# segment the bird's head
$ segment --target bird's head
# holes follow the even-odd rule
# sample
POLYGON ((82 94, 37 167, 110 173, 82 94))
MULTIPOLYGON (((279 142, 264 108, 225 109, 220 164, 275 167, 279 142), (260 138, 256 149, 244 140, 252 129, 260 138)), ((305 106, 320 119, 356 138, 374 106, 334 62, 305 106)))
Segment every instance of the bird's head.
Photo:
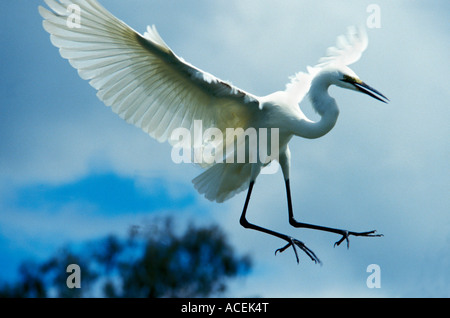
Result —
POLYGON ((375 89, 371 87, 365 83, 348 67, 344 66, 336 69, 335 72, 335 79, 333 84, 340 87, 360 92, 368 95, 382 102, 386 103, 390 100, 375 89))

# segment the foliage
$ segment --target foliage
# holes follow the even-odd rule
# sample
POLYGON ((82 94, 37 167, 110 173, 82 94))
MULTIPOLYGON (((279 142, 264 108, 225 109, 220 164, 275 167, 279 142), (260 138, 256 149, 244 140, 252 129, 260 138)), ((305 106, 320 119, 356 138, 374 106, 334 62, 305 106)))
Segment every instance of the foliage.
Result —
POLYGON ((111 235, 102 239, 86 243, 80 248, 64 247, 48 260, 41 263, 25 262, 20 267, 20 280, 14 284, 4 284, 0 288, 0 297, 202 297, 215 296, 226 291, 226 281, 235 276, 247 274, 251 266, 249 256, 237 257, 234 250, 227 242, 225 235, 217 226, 201 227, 189 226, 182 235, 177 235, 169 218, 145 229, 132 228, 126 238, 111 235), (69 275, 66 271, 68 264, 78 264, 81 270, 81 288, 68 288, 66 282, 69 275))

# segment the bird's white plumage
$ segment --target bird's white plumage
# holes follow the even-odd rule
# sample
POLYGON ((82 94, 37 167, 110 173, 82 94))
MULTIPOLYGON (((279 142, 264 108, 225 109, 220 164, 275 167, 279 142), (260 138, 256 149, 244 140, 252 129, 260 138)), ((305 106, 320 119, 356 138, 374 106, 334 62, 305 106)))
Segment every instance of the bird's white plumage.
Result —
POLYGON ((300 72, 291 77, 291 81, 286 85, 286 91, 293 101, 300 103, 310 90, 312 79, 323 69, 331 66, 336 67, 347 66, 356 62, 361 58, 362 54, 368 47, 368 39, 366 31, 361 27, 359 28, 352 26, 347 29, 347 34, 338 36, 336 45, 328 48, 326 56, 320 58, 318 64, 313 67, 307 67, 307 72, 300 72))
POLYGON ((96 2, 91 0, 73 1, 63 1, 63 5, 74 4, 80 6, 81 18, 80 28, 71 28, 66 24, 69 13, 57 0, 45 0, 54 13, 40 7, 40 13, 45 18, 44 27, 51 35, 52 43, 59 48, 62 56, 70 61, 71 65, 76 68, 83 79, 90 80, 90 84, 98 91, 98 97, 115 112, 128 122, 136 125, 161 142, 166 141, 174 129, 180 127, 192 129, 194 119, 202 119, 204 129, 211 127, 232 127, 242 125, 241 118, 235 118, 224 112, 224 108, 231 107, 237 111, 248 112, 247 108, 257 106, 256 98, 249 94, 194 67, 175 55, 158 34, 155 27, 149 27, 143 36, 138 33, 116 18, 96 2))
MULTIPOLYGON (((286 158, 287 143, 293 135, 303 136, 298 131, 316 131, 311 129, 313 122, 308 120, 297 106, 310 91, 312 80, 323 69, 331 65, 348 65, 358 60, 367 46, 367 38, 362 29, 349 29, 348 35, 339 37, 336 47, 328 49, 327 56, 320 60, 318 65, 294 76, 284 92, 279 92, 263 97, 257 97, 189 64, 175 54, 164 41, 153 26, 148 28, 143 36, 112 15, 95 0, 44 0, 52 11, 39 6, 39 11, 44 19, 43 26, 50 35, 52 43, 60 49, 61 56, 67 59, 83 79, 89 80, 91 85, 98 91, 97 96, 119 116, 138 127, 160 142, 167 141, 175 128, 185 127, 193 134, 194 120, 201 120, 203 129, 215 127, 223 131, 227 128, 278 127, 281 133, 280 150, 286 158), (79 6, 81 15, 80 28, 69 27, 67 21, 70 13, 67 7, 72 4, 79 6)), ((222 164, 217 163, 205 166, 209 169, 193 180, 196 189, 209 199, 221 202, 246 189, 252 177, 256 177, 249 163, 222 164)), ((306 132, 304 137, 311 138, 306 132)))
POLYGON ((336 46, 327 49, 327 55, 319 60, 319 66, 323 67, 331 64, 348 66, 358 61, 361 57, 363 52, 367 49, 368 45, 368 38, 365 29, 361 27, 359 28, 352 26, 349 27, 346 35, 342 35, 338 36, 336 46))

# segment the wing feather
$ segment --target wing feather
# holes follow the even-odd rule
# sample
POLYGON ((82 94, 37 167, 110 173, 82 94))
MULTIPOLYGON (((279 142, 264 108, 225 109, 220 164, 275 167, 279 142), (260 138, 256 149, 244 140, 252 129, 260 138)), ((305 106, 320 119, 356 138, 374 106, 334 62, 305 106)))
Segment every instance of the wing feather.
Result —
POLYGON ((328 66, 337 65, 350 65, 356 62, 361 58, 362 54, 368 47, 368 38, 365 29, 361 27, 359 28, 352 26, 347 29, 346 35, 341 35, 337 37, 336 46, 327 49, 326 56, 321 58, 316 66, 307 68, 307 72, 300 72, 291 77, 291 81, 287 84, 286 89, 287 95, 298 103, 302 101, 309 91, 312 79, 322 69, 328 66))
POLYGON ((352 26, 348 28, 346 35, 342 35, 337 38, 336 46, 328 48, 326 56, 320 59, 319 62, 318 67, 323 67, 331 64, 350 65, 358 61, 361 57, 363 52, 367 49, 368 45, 368 39, 367 34, 364 28, 352 26))
POLYGON ((143 36, 115 17, 95 0, 45 0, 50 10, 39 6, 39 12, 44 19, 43 26, 50 35, 52 43, 60 49, 61 56, 69 61, 72 66, 77 69, 80 77, 86 80, 96 89, 98 98, 126 121, 137 126, 154 138, 161 142, 168 141, 174 128, 183 127, 190 129, 193 136, 194 120, 202 120, 203 130, 211 127, 224 128, 246 128, 249 124, 249 113, 258 110, 258 98, 189 64, 175 54, 167 45, 161 37, 154 26, 148 27, 143 36), (80 28, 72 28, 68 26, 67 21, 71 12, 67 9, 69 5, 77 5, 80 9, 80 28), (237 113, 243 117, 238 121, 231 117, 223 116, 224 108, 238 109, 237 113))

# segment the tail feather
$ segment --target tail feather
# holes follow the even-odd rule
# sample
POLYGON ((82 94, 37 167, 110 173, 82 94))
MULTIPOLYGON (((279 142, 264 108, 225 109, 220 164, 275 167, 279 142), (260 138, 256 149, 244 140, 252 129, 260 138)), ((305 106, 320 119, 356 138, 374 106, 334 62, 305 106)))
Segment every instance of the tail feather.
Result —
POLYGON ((251 164, 245 163, 236 163, 230 164, 220 163, 216 163, 204 172, 192 180, 194 186, 200 194, 204 194, 207 199, 211 201, 215 201, 221 203, 227 200, 248 188, 251 175, 251 164))

